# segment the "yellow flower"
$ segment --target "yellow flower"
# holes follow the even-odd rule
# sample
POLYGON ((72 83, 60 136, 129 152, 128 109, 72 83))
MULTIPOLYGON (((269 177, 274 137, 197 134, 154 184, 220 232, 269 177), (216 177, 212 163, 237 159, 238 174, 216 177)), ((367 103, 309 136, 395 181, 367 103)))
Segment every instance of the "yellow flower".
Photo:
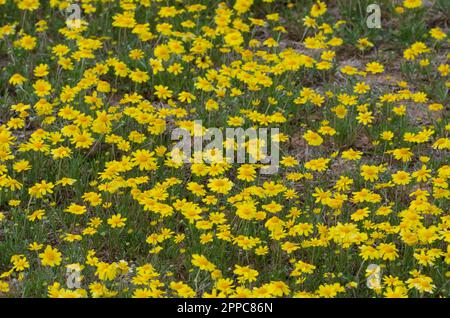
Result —
POLYGON ((377 62, 371 62, 367 64, 366 65, 366 71, 371 73, 374 74, 382 73, 384 72, 384 68, 383 65, 377 62))
POLYGON ((10 77, 9 82, 10 84, 15 85, 22 85, 27 79, 21 75, 17 73, 16 73, 10 77))
POLYGON ((235 31, 228 33, 224 38, 226 45, 231 46, 236 46, 236 47, 242 44, 244 40, 240 32, 235 30, 235 31))
POLYGON ((19 0, 17 4, 18 8, 22 10, 34 11, 34 10, 38 9, 40 5, 39 0, 19 0))
POLYGON ((28 216, 27 217, 28 220, 33 221, 37 220, 41 220, 45 214, 45 211, 41 209, 34 211, 33 213, 28 216))
POLYGON ((313 130, 308 130, 303 136, 303 138, 307 141, 309 145, 314 146, 318 146, 322 144, 323 142, 323 141, 322 137, 318 134, 312 131, 313 130))
POLYGON ((51 89, 52 87, 50 83, 44 80, 37 80, 33 86, 35 93, 38 97, 44 97, 50 94, 51 89))
POLYGON ((232 182, 227 178, 212 178, 214 179, 210 179, 208 183, 208 187, 211 191, 222 194, 226 194, 231 190, 233 186, 233 182, 232 182))
POLYGON ((429 31, 430 35, 437 40, 442 40, 447 37, 446 33, 443 32, 439 27, 435 27, 429 31))
POLYGON ((61 253, 55 248, 53 248, 49 245, 47 245, 44 251, 44 252, 39 254, 39 257, 43 266, 48 266, 52 267, 57 266, 61 264, 61 253))
POLYGON ((85 213, 86 213, 86 207, 84 206, 73 203, 63 211, 77 215, 81 215, 85 213))
POLYGON ((411 178, 409 173, 404 171, 398 171, 397 173, 393 174, 392 175, 392 179, 395 184, 402 185, 406 185, 410 183, 411 178))
POLYGON ((35 67, 33 72, 36 77, 44 77, 48 75, 49 73, 49 66, 46 64, 39 64, 39 65, 35 67))
POLYGON ((403 3, 403 5, 405 8, 412 9, 422 6, 422 0, 404 0, 403 3))
POLYGON ((120 212, 119 214, 113 215, 107 220, 107 222, 111 227, 112 228, 120 228, 125 226, 125 221, 126 223, 127 218, 122 218, 120 212))
POLYGON ((136 71, 130 71, 129 76, 132 81, 138 83, 143 83, 148 81, 150 77, 149 76, 145 71, 142 71, 138 69, 134 70, 136 71))

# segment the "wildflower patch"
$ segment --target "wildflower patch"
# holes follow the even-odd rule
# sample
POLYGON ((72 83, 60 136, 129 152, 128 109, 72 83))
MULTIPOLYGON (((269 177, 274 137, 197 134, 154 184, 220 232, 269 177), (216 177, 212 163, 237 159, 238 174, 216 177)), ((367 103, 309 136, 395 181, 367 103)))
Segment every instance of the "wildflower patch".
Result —
MULTIPOLYGON (((305 297, 448 297, 450 270, 450 180, 449 62, 448 0, 349 1, 289 0, 176 1, 172 0, 0 0, 0 297, 104 297, 167 298, 220 297, 240 298, 305 297)), ((272 312, 271 302, 228 302, 227 312, 272 312)), ((188 302, 179 310, 214 313, 213 307, 188 307, 188 302)))

